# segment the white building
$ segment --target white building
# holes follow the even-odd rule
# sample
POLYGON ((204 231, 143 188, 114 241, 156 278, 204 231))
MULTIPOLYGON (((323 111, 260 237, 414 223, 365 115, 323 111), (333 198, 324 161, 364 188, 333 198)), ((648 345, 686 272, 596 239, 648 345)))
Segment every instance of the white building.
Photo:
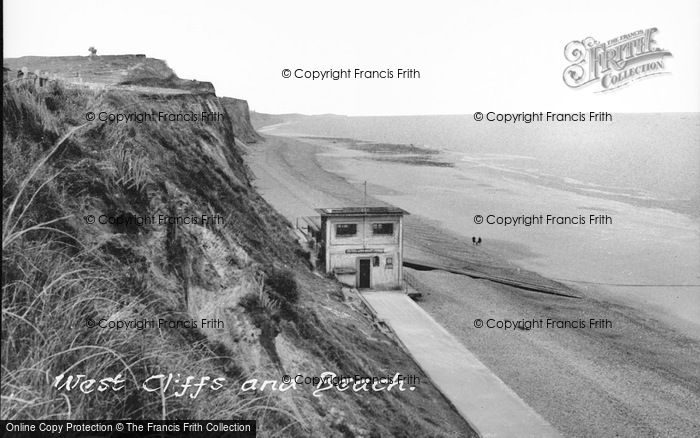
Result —
POLYGON ((403 216, 409 213, 401 209, 390 207, 347 207, 345 208, 325 208, 316 210, 321 216, 320 242, 325 259, 325 268, 326 272, 335 274, 339 281, 352 287, 380 289, 400 289, 402 284, 403 238, 403 216))

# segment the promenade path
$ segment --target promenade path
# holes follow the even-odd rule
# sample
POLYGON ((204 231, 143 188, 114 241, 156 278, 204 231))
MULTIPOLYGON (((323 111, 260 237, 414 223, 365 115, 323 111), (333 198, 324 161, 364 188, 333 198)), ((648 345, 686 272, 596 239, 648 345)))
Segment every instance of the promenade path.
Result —
POLYGON ((403 292, 392 292, 368 291, 361 294, 376 313, 377 317, 389 325, 409 353, 428 376, 433 384, 447 397, 459 412, 482 437, 559 437, 560 434, 448 332, 403 292))

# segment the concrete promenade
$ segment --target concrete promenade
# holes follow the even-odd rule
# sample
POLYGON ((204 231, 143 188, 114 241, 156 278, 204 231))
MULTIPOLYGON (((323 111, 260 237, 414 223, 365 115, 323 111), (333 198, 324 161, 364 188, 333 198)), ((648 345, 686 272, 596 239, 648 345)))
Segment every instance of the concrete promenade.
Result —
POLYGON ((559 433, 484 365, 468 350, 411 299, 402 292, 367 291, 361 294, 376 313, 377 317, 389 325, 409 353, 428 376, 436 387, 448 398, 458 411, 482 437, 560 437, 559 433))

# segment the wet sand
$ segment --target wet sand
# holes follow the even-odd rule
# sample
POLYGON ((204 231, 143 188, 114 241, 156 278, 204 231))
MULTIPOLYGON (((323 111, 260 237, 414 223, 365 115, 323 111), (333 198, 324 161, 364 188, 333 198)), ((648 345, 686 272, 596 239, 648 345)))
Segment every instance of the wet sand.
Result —
MULTIPOLYGON (((439 271, 422 272, 406 269, 409 282, 426 295, 419 304, 459 340, 533 408, 566 436, 697 436, 700 432, 697 414, 700 410, 700 344, 662 320, 626 301, 624 295, 615 300, 606 300, 606 295, 589 289, 579 290, 585 298, 573 299, 541 294, 439 271), (473 327, 475 318, 499 320, 563 320, 574 321, 607 320, 612 327, 579 329, 535 328, 528 330, 504 330, 473 327)), ((297 217, 315 215, 314 208, 362 204, 363 186, 322 168, 323 154, 347 153, 351 157, 356 151, 339 152, 337 145, 312 144, 296 139, 269 136, 266 142, 249 147, 246 159, 257 178, 255 184, 266 199, 293 223, 297 217)), ((475 247, 468 240, 438 223, 413 214, 406 219, 406 258, 429 260, 546 284, 557 284, 523 267, 522 261, 533 251, 526 246, 505 242, 494 242, 487 246, 475 247)), ((401 191, 368 184, 368 191, 378 198, 400 196, 401 191)), ((408 172, 423 173, 424 167, 405 165, 408 172)), ((382 205, 382 201, 371 197, 370 205, 382 205)), ((347 160, 354 165, 361 161, 347 160)))

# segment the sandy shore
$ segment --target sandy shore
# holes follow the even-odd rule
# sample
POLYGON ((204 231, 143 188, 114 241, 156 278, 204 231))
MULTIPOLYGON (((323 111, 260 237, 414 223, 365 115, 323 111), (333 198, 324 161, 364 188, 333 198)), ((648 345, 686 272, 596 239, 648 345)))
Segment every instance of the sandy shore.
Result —
MULTIPOLYGON (((700 432, 697 414, 700 410, 700 343, 653 316, 625 303, 624 295, 613 301, 598 293, 583 290, 584 299, 572 299, 540 294, 438 271, 422 272, 406 269, 411 283, 426 294, 421 306, 454 335, 549 422, 568 436, 697 436, 700 432), (579 320, 601 319, 610 321, 611 327, 594 329, 543 329, 520 330, 476 329, 473 322, 475 318, 501 320, 579 320)), ((357 152, 321 142, 268 136, 265 142, 250 147, 246 159, 257 178, 255 183, 262 195, 279 211, 293 222, 297 217, 315 215, 314 208, 362 204, 362 187, 341 175, 327 171, 319 163, 324 154, 356 156, 357 152)), ((413 214, 406 221, 406 257, 440 262, 545 284, 555 284, 542 276, 521 267, 517 257, 528 255, 530 248, 498 241, 487 247, 473 247, 468 240, 434 222, 413 214)), ((386 186, 368 184, 369 192, 380 198, 402 195, 386 186)), ((405 165, 419 175, 425 167, 405 165)), ((372 198, 370 203, 381 205, 382 201, 372 198)))
MULTIPOLYGON (((422 160, 410 160, 406 155, 358 152, 352 148, 352 142, 335 140, 317 156, 322 168, 343 177, 352 184, 361 184, 364 179, 389 190, 370 191, 375 197, 433 221, 441 228, 468 239, 473 235, 483 236, 485 244, 479 248, 479 254, 497 254, 501 260, 515 261, 519 266, 585 290, 589 295, 647 312, 700 341, 700 231, 699 223, 690 217, 670 210, 640 206, 511 177, 507 172, 497 171, 470 161, 464 162, 459 154, 424 155, 422 160), (559 215, 606 214, 612 218, 612 224, 602 225, 509 227, 472 223, 476 213, 503 216, 546 213, 559 215), (452 167, 427 165, 452 161, 452 167)), ((328 141, 304 139, 325 147, 328 141)), ((440 243, 440 254, 445 254, 445 245, 440 243)))

